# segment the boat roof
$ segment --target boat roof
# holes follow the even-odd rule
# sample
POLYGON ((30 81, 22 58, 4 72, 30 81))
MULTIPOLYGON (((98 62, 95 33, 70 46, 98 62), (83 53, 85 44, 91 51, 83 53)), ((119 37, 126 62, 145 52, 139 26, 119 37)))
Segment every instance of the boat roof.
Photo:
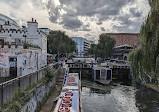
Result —
POLYGON ((58 101, 54 110, 54 112, 58 112, 59 108, 63 107, 62 106, 62 101, 65 96, 65 92, 68 91, 74 92, 73 93, 72 97, 71 95, 72 99, 72 106, 68 107, 70 108, 70 112, 79 112, 80 111, 79 108, 80 104, 79 99, 80 94, 79 93, 79 78, 78 73, 69 73, 67 77, 66 76, 66 81, 63 88, 58 100, 58 101), (69 76, 74 76, 75 78, 74 84, 75 83, 74 85, 68 85, 67 83, 69 79, 69 76))

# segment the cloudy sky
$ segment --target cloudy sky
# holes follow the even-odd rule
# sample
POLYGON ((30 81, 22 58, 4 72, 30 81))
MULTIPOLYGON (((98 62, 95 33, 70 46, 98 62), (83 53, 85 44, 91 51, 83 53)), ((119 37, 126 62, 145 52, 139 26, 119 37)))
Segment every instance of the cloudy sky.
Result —
POLYGON ((32 18, 36 18, 39 24, 39 27, 47 27, 53 30, 60 30, 64 31, 70 36, 82 36, 88 39, 94 40, 96 41, 98 40, 98 36, 102 33, 113 33, 111 32, 117 33, 121 32, 122 33, 128 32, 129 33, 138 33, 140 30, 141 25, 144 23, 145 19, 147 16, 150 9, 150 7, 147 0, 0 0, 0 13, 1 13, 10 17, 16 21, 20 26, 22 25, 26 25, 26 22, 32 18))

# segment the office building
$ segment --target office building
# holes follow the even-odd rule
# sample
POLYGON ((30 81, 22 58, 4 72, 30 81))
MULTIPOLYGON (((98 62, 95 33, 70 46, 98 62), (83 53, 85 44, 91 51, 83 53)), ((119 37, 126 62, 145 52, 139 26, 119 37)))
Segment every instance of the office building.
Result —
POLYGON ((116 41, 116 45, 115 46, 125 45, 129 45, 133 46, 137 45, 138 40, 139 38, 139 34, 137 33, 106 33, 107 35, 115 39, 116 41))
POLYGON ((81 37, 72 37, 72 41, 73 39, 76 43, 76 45, 78 57, 83 57, 87 55, 88 53, 89 48, 90 50, 91 45, 93 42, 81 37))

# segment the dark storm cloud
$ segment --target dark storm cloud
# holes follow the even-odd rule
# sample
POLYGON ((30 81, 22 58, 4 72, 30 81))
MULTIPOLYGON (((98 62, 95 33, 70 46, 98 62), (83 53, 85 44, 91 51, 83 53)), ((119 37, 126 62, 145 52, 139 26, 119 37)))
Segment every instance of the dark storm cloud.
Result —
POLYGON ((82 28, 77 31, 91 31, 91 29, 84 27, 82 27, 82 28))
POLYGON ((130 20, 132 19, 127 16, 129 15, 125 16, 125 18, 123 17, 119 17, 118 21, 119 19, 119 21, 118 25, 114 24, 116 25, 112 25, 113 30, 117 30, 118 32, 125 33, 129 32, 130 33, 138 33, 140 31, 140 27, 138 27, 142 25, 141 19, 136 20, 138 21, 134 20, 130 20))
POLYGON ((98 25, 102 25, 102 23, 103 22, 99 21, 95 23, 98 25))
POLYGON ((130 8, 129 11, 131 13, 116 16, 115 18, 114 16, 114 20, 118 21, 118 25, 114 24, 116 25, 113 25, 113 29, 118 31, 119 32, 124 32, 122 33, 127 32, 138 32, 140 31, 140 27, 138 26, 141 26, 142 22, 141 18, 142 16, 142 12, 139 11, 135 8, 130 8), (137 18, 137 21, 136 19, 134 20, 132 19, 137 18))
POLYGON ((132 24, 132 20, 129 18, 131 18, 130 15, 123 15, 125 16, 120 16, 115 19, 118 20, 121 25, 128 25, 132 24))
POLYGON ((135 17, 141 17, 142 16, 142 12, 139 12, 136 8, 132 8, 128 10, 130 11, 130 13, 135 17))
POLYGON ((88 27, 90 27, 90 23, 88 23, 84 25, 81 27, 82 28, 78 30, 80 31, 90 31, 92 30, 88 27))
POLYGON ((78 18, 76 18, 80 16, 87 17, 97 17, 98 21, 96 21, 97 25, 101 25, 103 21, 108 20, 106 19, 111 19, 111 16, 114 16, 119 15, 120 12, 123 7, 128 4, 134 2, 134 0, 59 0, 61 4, 59 6, 55 6, 53 0, 49 0, 48 3, 47 7, 49 11, 50 19, 53 23, 58 23, 58 20, 61 20, 60 24, 62 23, 64 27, 69 29, 76 28, 80 28, 82 24, 78 18), (68 18, 64 18, 64 16, 62 16, 61 10, 65 11, 65 16, 69 15, 73 15, 74 16, 70 16, 69 21, 68 18), (73 23, 70 21, 73 20, 73 23), (76 19, 78 20, 75 20, 76 19))
POLYGON ((47 6, 45 7, 47 7, 50 18, 49 18, 51 22, 56 23, 57 23, 58 19, 61 17, 60 10, 61 8, 60 7, 56 7, 54 1, 50 0, 49 0, 47 6))
POLYGON ((80 28, 83 24, 78 18, 73 16, 74 15, 63 15, 62 18, 62 22, 59 24, 61 24, 65 27, 63 28, 69 29, 73 29, 80 28))
POLYGON ((60 0, 61 6, 65 6, 64 5, 76 10, 76 15, 87 16, 94 16, 96 14, 100 14, 104 16, 111 15, 115 15, 119 14, 121 8, 129 3, 133 2, 135 0, 60 0))
POLYGON ((106 31, 104 27, 100 27, 101 31, 106 31))

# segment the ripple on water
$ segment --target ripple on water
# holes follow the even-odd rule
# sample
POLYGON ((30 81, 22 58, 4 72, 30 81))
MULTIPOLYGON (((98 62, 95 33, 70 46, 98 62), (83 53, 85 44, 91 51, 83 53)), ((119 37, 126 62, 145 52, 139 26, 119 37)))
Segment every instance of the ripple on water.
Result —
POLYGON ((84 83, 85 87, 82 87, 82 100, 83 108, 84 112, 137 112, 139 111, 135 104, 136 103, 135 98, 135 94, 136 90, 133 87, 129 86, 118 85, 114 87, 110 86, 102 86, 95 83, 94 83, 87 81, 85 82, 84 80, 84 83), (94 90, 96 91, 93 91, 94 90))

